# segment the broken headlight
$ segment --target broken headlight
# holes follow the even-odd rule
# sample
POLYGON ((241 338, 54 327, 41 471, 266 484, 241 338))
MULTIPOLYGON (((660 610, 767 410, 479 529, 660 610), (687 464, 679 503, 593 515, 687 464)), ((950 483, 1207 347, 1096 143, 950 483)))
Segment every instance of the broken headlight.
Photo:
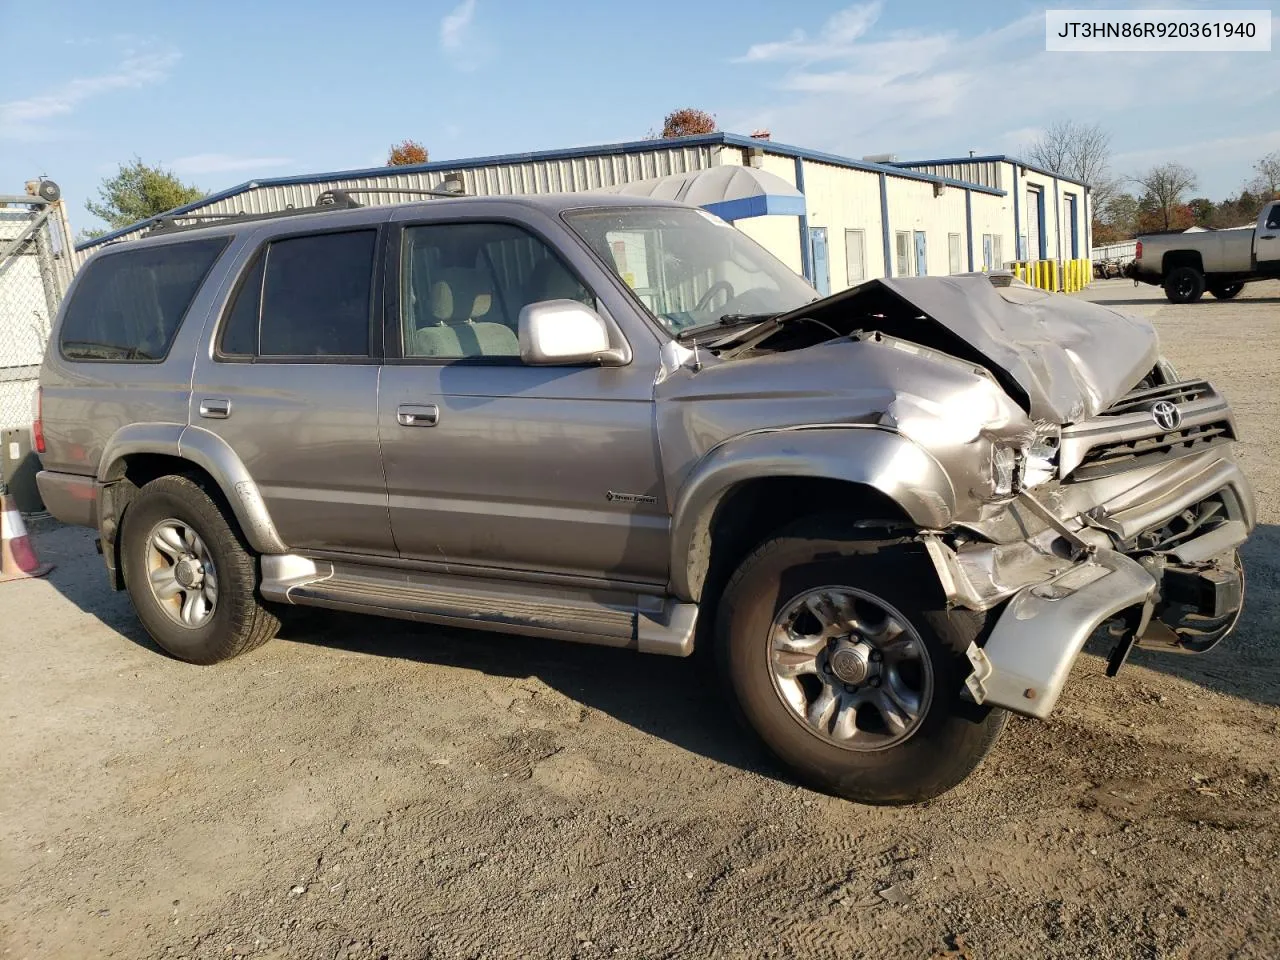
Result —
POLYGON ((1013 495, 1017 478, 1020 455, 1021 451, 1019 447, 995 442, 991 447, 991 491, 995 498, 1009 497, 1013 495))

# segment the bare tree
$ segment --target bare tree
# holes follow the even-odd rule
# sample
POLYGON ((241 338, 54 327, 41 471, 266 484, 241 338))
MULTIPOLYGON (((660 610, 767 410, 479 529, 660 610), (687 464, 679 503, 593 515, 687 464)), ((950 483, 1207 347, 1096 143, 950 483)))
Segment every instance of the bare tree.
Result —
POLYGON ((1151 168, 1146 173, 1129 179, 1141 186, 1143 190, 1141 202, 1150 208, 1156 221, 1165 230, 1172 229, 1183 213, 1182 196, 1197 186, 1197 175, 1183 164, 1172 162, 1151 168))
POLYGON ((1069 120, 1052 122, 1038 138, 1025 146, 1021 152, 1034 164, 1097 189, 1106 182, 1111 153, 1110 142, 1112 136, 1097 123, 1087 124, 1069 120))
POLYGON ((1246 188, 1249 192, 1260 196, 1265 199, 1280 197, 1280 151, 1272 151, 1254 163, 1255 176, 1248 184, 1246 188))

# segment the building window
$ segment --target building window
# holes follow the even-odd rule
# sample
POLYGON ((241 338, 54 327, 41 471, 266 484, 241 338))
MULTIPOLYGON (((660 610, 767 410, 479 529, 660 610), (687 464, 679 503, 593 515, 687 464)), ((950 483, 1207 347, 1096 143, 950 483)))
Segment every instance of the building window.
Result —
POLYGON ((910 231, 896 231, 896 263, 895 276, 905 277, 914 275, 912 251, 912 239, 910 231))
POLYGON ((963 272, 962 255, 961 235, 957 233, 948 233, 949 272, 954 275, 963 272))
POLYGON ((849 286, 855 286, 864 282, 866 278, 865 243, 865 232, 861 229, 845 229, 845 245, 847 280, 849 286))

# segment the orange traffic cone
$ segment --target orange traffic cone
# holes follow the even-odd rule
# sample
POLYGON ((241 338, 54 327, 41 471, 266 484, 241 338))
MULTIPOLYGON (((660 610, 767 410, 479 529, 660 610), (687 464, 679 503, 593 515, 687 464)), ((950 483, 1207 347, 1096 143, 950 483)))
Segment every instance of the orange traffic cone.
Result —
POLYGON ((7 493, 0 493, 0 583, 21 579, 43 577, 53 569, 53 565, 40 563, 27 533, 21 514, 7 493))

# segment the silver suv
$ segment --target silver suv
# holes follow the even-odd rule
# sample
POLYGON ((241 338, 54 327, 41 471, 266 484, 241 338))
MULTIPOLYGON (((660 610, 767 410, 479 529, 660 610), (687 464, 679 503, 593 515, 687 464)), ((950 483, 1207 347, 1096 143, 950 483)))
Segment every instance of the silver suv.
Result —
POLYGON ((1106 308, 982 275, 873 281, 824 299, 739 231, 700 210, 668 203, 576 195, 452 200, 235 218, 196 229, 173 227, 103 249, 80 272, 58 319, 42 374, 38 430, 43 498, 60 520, 97 527, 109 575, 159 645, 177 658, 206 665, 252 650, 276 632, 281 607, 308 605, 684 656, 705 648, 747 724, 801 779, 846 797, 879 804, 921 801, 953 787, 979 764, 1012 712, 1043 718, 1054 708, 1076 654, 1100 627, 1110 628, 1113 673, 1134 645, 1201 652, 1229 633, 1240 613, 1243 581, 1237 551, 1256 521, 1251 491, 1231 455, 1236 429, 1226 401, 1209 383, 1175 377, 1149 324, 1106 308))

